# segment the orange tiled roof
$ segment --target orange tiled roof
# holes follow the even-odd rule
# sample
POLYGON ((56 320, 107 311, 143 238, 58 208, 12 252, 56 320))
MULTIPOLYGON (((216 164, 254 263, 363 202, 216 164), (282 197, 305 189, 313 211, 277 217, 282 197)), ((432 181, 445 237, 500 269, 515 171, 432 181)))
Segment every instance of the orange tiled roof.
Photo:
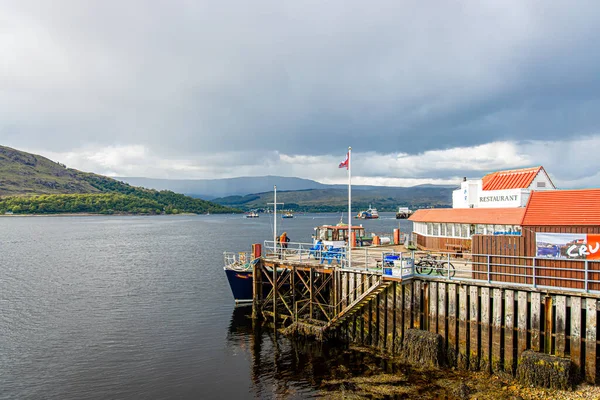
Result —
POLYGON ((487 175, 482 178, 482 190, 500 190, 509 189, 528 188, 539 172, 544 168, 540 166, 538 167, 528 168, 512 170, 498 171, 487 175))
POLYGON ((415 211, 409 219, 414 222, 437 222, 454 223, 477 224, 495 224, 520 225, 525 211, 525 208, 441 208, 437 209, 423 209, 415 211))
POLYGON ((581 190, 560 190, 532 192, 528 202, 522 224, 530 226, 563 226, 600 225, 600 189, 583 189, 581 190))

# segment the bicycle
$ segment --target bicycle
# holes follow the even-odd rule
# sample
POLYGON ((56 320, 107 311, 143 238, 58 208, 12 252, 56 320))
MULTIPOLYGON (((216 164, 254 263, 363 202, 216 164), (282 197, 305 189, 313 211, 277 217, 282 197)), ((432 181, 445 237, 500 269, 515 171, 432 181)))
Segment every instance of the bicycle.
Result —
POLYGON ((449 277, 454 277, 456 273, 456 270, 453 264, 448 261, 438 259, 438 257, 430 254, 427 254, 415 263, 415 269, 418 274, 425 275, 431 275, 435 271, 439 276, 443 277, 447 277, 449 272, 449 277))

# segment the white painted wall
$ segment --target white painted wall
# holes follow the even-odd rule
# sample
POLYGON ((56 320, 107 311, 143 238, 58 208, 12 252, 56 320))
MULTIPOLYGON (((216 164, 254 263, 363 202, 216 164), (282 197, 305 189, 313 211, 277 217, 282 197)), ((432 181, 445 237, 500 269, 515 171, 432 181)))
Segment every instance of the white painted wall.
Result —
POLYGON ((541 191, 548 190, 554 190, 556 189, 552 183, 550 179, 546 173, 545 170, 541 170, 538 174, 534 179, 528 189, 531 190, 541 191), (539 186, 539 183, 543 184, 541 185, 543 186, 539 186))
POLYGON ((477 207, 478 197, 479 192, 482 190, 482 180, 469 180, 461 182, 461 188, 453 191, 453 208, 470 208, 472 204, 474 208, 477 207))

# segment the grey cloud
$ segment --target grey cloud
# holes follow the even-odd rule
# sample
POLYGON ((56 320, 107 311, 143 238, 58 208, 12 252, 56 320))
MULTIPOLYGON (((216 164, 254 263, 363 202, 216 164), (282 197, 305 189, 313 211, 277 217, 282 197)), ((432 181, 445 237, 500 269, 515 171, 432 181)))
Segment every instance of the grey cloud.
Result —
POLYGON ((594 1, 566 2, 523 1, 439 3, 383 1, 368 3, 361 1, 233 1, 225 3, 214 1, 70 1, 22 1, 0 6, 10 18, 0 32, 0 46, 10 40, 23 48, 0 73, 0 139, 10 145, 63 151, 89 144, 108 145, 144 144, 156 153, 169 157, 228 151, 279 151, 289 154, 333 154, 350 144, 364 152, 416 154, 427 150, 476 145, 501 140, 528 140, 574 137, 599 131, 600 59, 594 50, 600 29, 600 6, 594 1))

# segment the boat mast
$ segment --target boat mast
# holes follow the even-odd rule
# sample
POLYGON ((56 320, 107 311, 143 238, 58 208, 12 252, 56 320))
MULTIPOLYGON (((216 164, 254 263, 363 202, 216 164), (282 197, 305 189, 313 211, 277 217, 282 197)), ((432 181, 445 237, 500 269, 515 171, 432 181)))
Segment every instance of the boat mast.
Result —
POLYGON ((276 189, 276 185, 274 185, 274 232, 273 231, 274 236, 273 241, 274 242, 275 254, 277 251, 276 247, 277 227, 277 202, 276 189))
MULTIPOLYGON (((274 185, 274 202, 272 203, 267 203, 268 205, 273 204, 274 206, 274 214, 273 221, 274 219, 273 238, 274 254, 278 253, 277 252, 276 242, 277 234, 277 204, 276 185, 274 185)), ((282 204, 284 203, 280 203, 278 204, 282 204)))

